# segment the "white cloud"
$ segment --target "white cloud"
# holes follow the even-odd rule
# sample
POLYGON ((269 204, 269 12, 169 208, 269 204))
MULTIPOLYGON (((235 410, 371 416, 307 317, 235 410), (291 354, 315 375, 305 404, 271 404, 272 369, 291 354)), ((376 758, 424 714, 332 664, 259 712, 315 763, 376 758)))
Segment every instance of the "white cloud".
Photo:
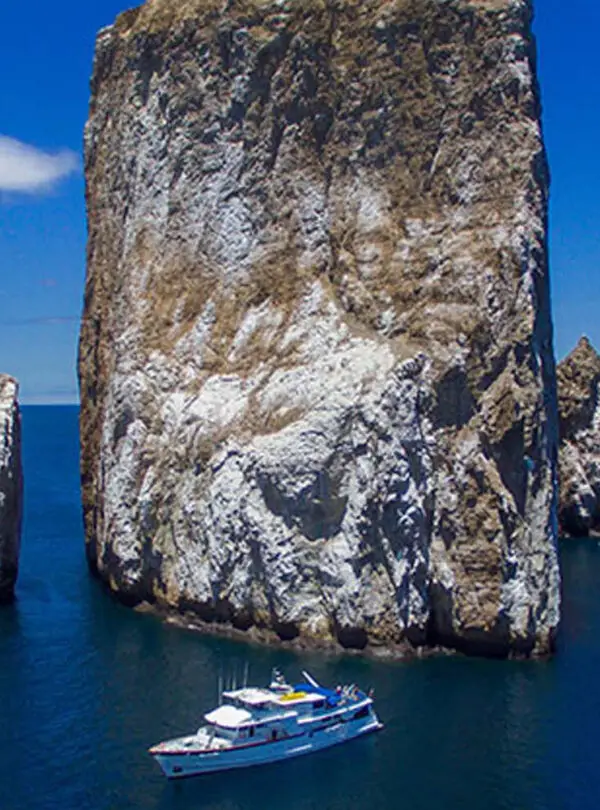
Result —
POLYGON ((70 150, 65 150, 55 153, 48 153, 10 137, 0 135, 0 191, 11 192, 36 192, 48 190, 60 180, 77 171, 79 166, 78 156, 70 150))

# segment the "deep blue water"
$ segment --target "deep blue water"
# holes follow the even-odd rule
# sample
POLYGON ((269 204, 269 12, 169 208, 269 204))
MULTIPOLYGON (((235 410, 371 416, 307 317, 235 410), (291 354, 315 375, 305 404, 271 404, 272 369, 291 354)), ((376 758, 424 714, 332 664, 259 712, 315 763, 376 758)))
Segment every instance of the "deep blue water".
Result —
POLYGON ((354 658, 302 656, 205 637, 170 628, 116 604, 88 574, 84 558, 78 487, 77 411, 73 408, 24 408, 24 459, 26 482, 26 511, 17 604, 0 611, 0 810, 129 810, 242 810, 320 810, 404 808, 408 810, 583 810, 600 808, 600 544, 590 540, 563 544, 564 618, 559 655, 549 662, 499 662, 450 657, 403 663, 380 663, 354 658), (307 667, 326 682, 352 681, 375 687, 378 710, 387 727, 381 734, 288 763, 168 784, 145 751, 152 742, 196 728, 203 712, 215 704, 218 671, 241 671, 248 661, 253 682, 264 682, 275 664, 293 677, 307 667))

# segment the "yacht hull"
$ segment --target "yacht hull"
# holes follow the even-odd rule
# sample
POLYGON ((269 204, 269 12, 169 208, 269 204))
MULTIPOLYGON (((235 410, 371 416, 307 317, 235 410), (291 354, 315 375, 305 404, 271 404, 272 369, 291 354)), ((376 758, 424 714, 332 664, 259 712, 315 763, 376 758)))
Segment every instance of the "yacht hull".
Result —
POLYGON ((278 762, 322 750, 384 728, 375 715, 370 715, 362 721, 341 722, 323 729, 302 732, 280 740, 262 742, 216 751, 157 752, 152 754, 168 779, 181 779, 211 773, 278 762))

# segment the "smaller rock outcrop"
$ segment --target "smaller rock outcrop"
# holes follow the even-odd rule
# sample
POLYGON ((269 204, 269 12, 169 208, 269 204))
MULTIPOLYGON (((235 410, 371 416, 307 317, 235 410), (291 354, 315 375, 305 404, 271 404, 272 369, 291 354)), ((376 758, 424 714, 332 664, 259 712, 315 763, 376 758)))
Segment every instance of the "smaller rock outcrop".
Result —
POLYGON ((12 601, 17 577, 20 546, 23 495, 23 482, 21 460, 21 423, 18 402, 18 384, 13 378, 0 374, 0 604, 12 601))
POLYGON ((559 364, 557 371, 559 402, 560 432, 560 497, 559 518, 562 533, 571 536, 584 536, 600 533, 600 356, 593 347, 587 337, 582 337, 573 352, 559 364))

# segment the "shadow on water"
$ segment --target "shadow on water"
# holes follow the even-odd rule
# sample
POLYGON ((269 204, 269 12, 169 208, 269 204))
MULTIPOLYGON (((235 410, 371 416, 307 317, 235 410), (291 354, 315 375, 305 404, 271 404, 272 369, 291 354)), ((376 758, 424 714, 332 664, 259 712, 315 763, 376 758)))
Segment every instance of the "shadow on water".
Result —
POLYGON ((564 621, 557 658, 541 663, 484 661, 452 657, 402 663, 379 663, 361 658, 302 655, 206 637, 168 627, 116 604, 87 573, 84 557, 78 486, 77 411, 69 408, 32 408, 24 410, 26 505, 21 576, 17 604, 0 611, 0 809, 5 810, 240 810, 254 808, 383 810, 392 807, 417 810, 596 810, 600 805, 600 759, 598 755, 600 644, 600 548, 594 540, 563 543, 564 621), (387 728, 379 734, 315 755, 276 765, 168 784, 146 751, 156 741, 197 728, 203 713, 215 705, 219 672, 242 676, 248 663, 251 682, 265 683, 273 666, 281 667, 293 678, 306 668, 325 683, 354 682, 375 688, 377 708, 387 728))

